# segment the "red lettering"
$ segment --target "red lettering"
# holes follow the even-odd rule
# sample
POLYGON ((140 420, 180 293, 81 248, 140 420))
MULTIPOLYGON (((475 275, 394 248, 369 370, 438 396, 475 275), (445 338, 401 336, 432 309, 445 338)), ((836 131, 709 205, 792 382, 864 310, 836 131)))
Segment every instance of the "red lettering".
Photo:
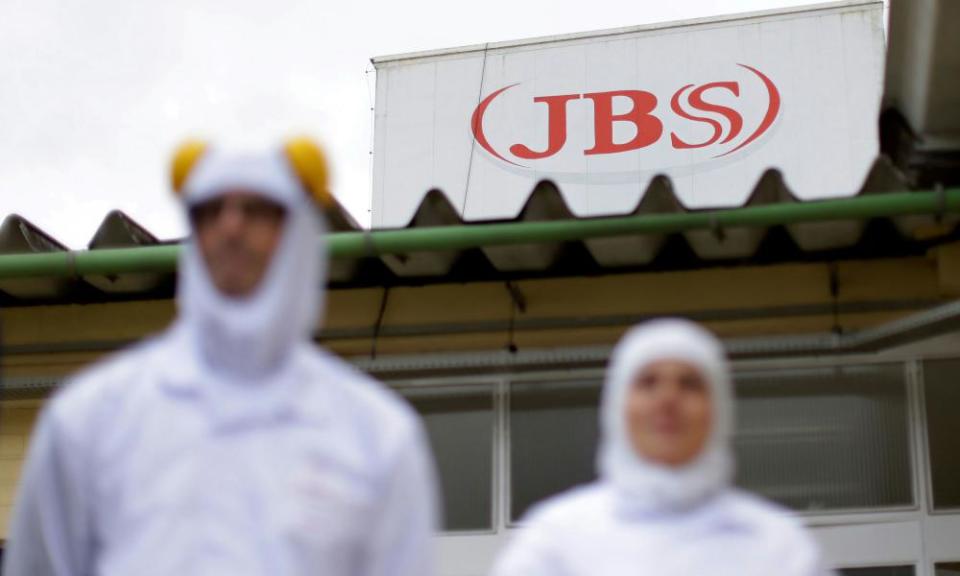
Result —
POLYGON ((515 144, 510 147, 510 152, 519 158, 528 159, 540 159, 554 155, 565 145, 567 136, 567 123, 566 102, 580 98, 578 94, 563 95, 540 97, 535 98, 534 102, 538 103, 542 102, 547 104, 548 110, 548 144, 546 150, 539 152, 535 151, 523 144, 515 144))
POLYGON ((758 127, 752 134, 733 149, 715 157, 722 157, 733 153, 748 145, 767 131, 773 123, 777 117, 780 109, 781 101, 779 91, 774 83, 765 75, 755 68, 742 64, 738 65, 754 73, 763 83, 768 93, 768 107, 763 119, 758 127))
POLYGON ((657 102, 655 95, 649 92, 637 90, 616 91, 584 94, 584 97, 592 99, 594 103, 595 141, 594 147, 585 151, 585 155, 607 154, 639 149, 654 143, 660 138, 663 130, 662 122, 650 113, 655 109, 657 102), (613 126, 616 121, 633 123, 636 128, 636 135, 630 141, 618 144, 613 141, 613 126), (632 107, 628 112, 621 114, 613 114, 613 99, 618 96, 627 97, 632 101, 632 107))
MULTIPOLYGON (((730 132, 722 143, 727 143, 738 135, 742 129, 743 123, 742 116, 736 111, 728 107, 707 102, 703 100, 703 93, 707 90, 717 88, 726 89, 739 98, 739 86, 737 82, 715 82, 703 85, 693 90, 689 98, 690 105, 695 109, 700 111, 717 113, 725 117, 730 125, 730 132)), ((723 128, 717 120, 707 117, 692 115, 683 110, 680 101, 682 93, 694 85, 690 84, 683 87, 674 94, 671 100, 671 109, 679 116, 685 119, 708 124, 713 128, 713 135, 704 142, 691 144, 680 139, 675 133, 671 133, 671 141, 674 149, 681 149, 702 148, 713 144, 722 136, 723 128)))
MULTIPOLYGON (((517 160, 538 160, 554 156, 566 146, 568 135, 568 115, 567 106, 570 101, 583 98, 592 100, 594 119, 594 142, 592 147, 584 151, 585 155, 611 154, 642 149, 658 142, 665 132, 663 123, 655 112, 658 102, 656 95, 646 90, 618 90, 583 94, 569 94, 535 97, 532 102, 546 104, 547 135, 545 147, 537 150, 519 142, 509 147, 509 151, 517 160), (626 142, 615 142, 614 135, 617 121, 633 124, 636 133, 626 142), (614 113, 614 103, 617 98, 626 99, 623 104, 628 107, 626 112, 614 113)), ((744 128, 744 118, 736 108, 714 102, 718 97, 733 100, 732 106, 740 106, 740 84, 734 81, 718 81, 700 85, 688 84, 676 91, 670 99, 670 111, 677 118, 709 127, 708 136, 700 141, 686 141, 675 131, 669 131, 672 148, 678 150, 699 149, 731 143, 738 140, 744 128), (733 97, 716 93, 725 90, 733 97)), ((758 77, 765 87, 769 98, 767 109, 759 126, 744 140, 730 150, 714 157, 727 156, 745 147, 767 132, 779 116, 781 101, 779 92, 773 81, 754 68, 743 64, 737 64, 758 77)), ((484 116, 495 99, 518 84, 510 84, 490 94, 480 102, 473 113, 471 125, 475 141, 490 154, 502 161, 522 167, 526 167, 504 157, 488 140, 484 131, 484 116)))

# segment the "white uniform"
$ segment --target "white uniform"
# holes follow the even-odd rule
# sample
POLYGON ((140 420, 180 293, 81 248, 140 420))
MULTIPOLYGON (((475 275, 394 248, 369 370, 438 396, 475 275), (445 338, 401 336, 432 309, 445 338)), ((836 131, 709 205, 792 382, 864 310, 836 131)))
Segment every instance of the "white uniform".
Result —
POLYGON ((247 301, 226 300, 210 283, 195 245, 189 243, 182 258, 178 295, 179 317, 170 330, 81 374, 47 405, 34 433, 14 513, 4 565, 5 576, 256 575, 429 576, 433 573, 432 538, 436 514, 433 470, 420 422, 408 406, 385 388, 308 341, 319 308, 326 251, 318 249, 320 222, 281 154, 245 158, 209 152, 188 180, 187 203, 209 198, 225 188, 238 186, 264 193, 287 206, 284 235, 263 282, 247 301))
POLYGON ((723 351, 716 339, 692 323, 676 320, 650 322, 627 333, 614 351, 607 374, 601 410, 602 438, 599 454, 600 481, 566 492, 534 507, 495 566, 493 576, 821 576, 830 573, 823 568, 819 550, 802 526, 784 510, 730 487, 732 467, 729 438, 733 417, 730 378, 723 351), (704 451, 692 462, 681 468, 670 468, 642 459, 632 448, 625 428, 624 404, 632 378, 649 363, 664 359, 682 360, 698 366, 710 385, 713 409, 713 429, 704 451))

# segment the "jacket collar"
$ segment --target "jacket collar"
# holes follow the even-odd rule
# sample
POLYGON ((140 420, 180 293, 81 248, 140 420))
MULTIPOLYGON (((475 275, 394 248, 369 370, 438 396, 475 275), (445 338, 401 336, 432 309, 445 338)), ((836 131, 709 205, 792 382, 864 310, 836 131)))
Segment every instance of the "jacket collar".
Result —
POLYGON ((159 337, 152 360, 162 391, 174 398, 198 403, 208 415, 213 425, 218 428, 241 428, 265 426, 281 422, 301 420, 315 424, 325 421, 329 408, 315 394, 311 387, 323 385, 322 374, 310 369, 310 363, 305 362, 299 350, 293 353, 278 372, 261 382, 238 383, 204 365, 185 323, 179 320, 159 337))

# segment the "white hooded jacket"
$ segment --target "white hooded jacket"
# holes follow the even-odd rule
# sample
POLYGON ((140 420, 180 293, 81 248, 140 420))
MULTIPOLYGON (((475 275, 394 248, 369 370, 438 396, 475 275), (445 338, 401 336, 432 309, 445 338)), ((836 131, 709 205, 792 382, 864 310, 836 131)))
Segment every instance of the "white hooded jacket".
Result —
POLYGON ((718 340, 694 324, 680 320, 663 320, 646 323, 628 333, 615 348, 608 367, 601 408, 601 444, 598 457, 600 480, 549 499, 534 508, 494 567, 493 576, 825 576, 817 546, 790 513, 730 487, 733 467, 729 436, 733 425, 733 404, 729 368, 718 340), (680 468, 671 468, 645 460, 632 449, 625 426, 624 409, 628 389, 635 375, 652 362, 666 359, 686 361, 698 367, 711 387, 713 426, 706 448, 694 461, 680 468))
POLYGON ((6 576, 156 576, 217 575, 431 576, 432 538, 436 515, 433 467, 419 420, 407 405, 379 384, 309 342, 320 308, 327 251, 318 248, 323 225, 281 151, 243 157, 211 150, 203 156, 188 179, 184 196, 189 206, 232 188, 255 190, 286 207, 283 236, 263 281, 247 300, 226 299, 211 284, 195 243, 188 242, 182 254, 178 294, 179 318, 168 331, 79 375, 47 405, 36 427, 22 477, 4 562, 6 576))

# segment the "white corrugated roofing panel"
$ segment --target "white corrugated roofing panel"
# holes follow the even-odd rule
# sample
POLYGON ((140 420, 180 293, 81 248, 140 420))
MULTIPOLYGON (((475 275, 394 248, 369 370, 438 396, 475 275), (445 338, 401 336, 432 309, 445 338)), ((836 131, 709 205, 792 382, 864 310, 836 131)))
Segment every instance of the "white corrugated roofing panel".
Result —
POLYGON ((475 221, 517 218, 537 183, 546 179, 556 184, 573 216, 588 217, 630 213, 658 174, 670 177, 676 199, 688 209, 743 206, 765 171, 777 169, 796 198, 804 200, 855 195, 879 152, 877 119, 881 98, 884 56, 882 2, 849 2, 753 15, 609 31, 378 59, 372 216, 374 227, 406 227, 428 190, 442 189, 462 220, 475 221))

